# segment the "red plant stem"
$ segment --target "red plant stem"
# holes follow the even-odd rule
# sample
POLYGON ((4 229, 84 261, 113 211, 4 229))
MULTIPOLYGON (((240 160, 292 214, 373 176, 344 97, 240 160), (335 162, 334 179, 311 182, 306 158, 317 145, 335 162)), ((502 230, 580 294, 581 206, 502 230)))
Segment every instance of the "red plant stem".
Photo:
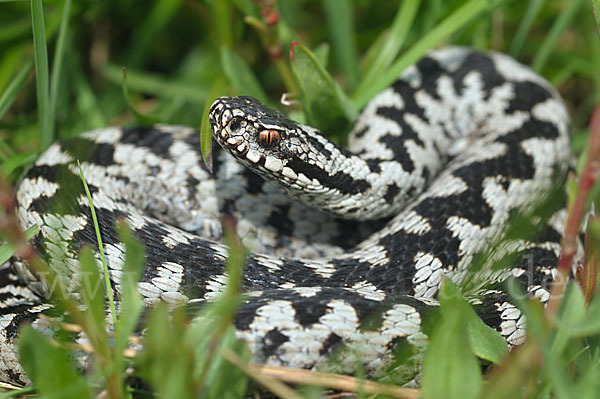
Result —
POLYGON ((577 236, 586 210, 586 206, 589 194, 597 179, 600 166, 600 103, 598 103, 593 111, 590 126, 590 132, 587 159, 579 181, 575 199, 568 211, 568 215, 561 244, 561 253, 558 262, 557 267, 559 274, 556 278, 551 290, 551 293, 547 308, 548 315, 552 315, 556 314, 565 286, 567 279, 570 274, 573 261, 577 248, 577 236))

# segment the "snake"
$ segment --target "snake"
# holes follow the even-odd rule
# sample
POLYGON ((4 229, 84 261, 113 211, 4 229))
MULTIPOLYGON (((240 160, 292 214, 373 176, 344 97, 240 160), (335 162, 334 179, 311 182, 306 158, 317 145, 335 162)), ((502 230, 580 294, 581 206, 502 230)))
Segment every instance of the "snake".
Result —
MULTIPOLYGON (((393 84, 376 95, 360 113, 344 147, 332 141, 315 128, 294 121, 250 96, 222 97, 213 102, 208 116, 214 144, 212 170, 202 162, 199 132, 191 127, 167 125, 102 128, 51 145, 23 175, 16 190, 16 213, 21 227, 40 226, 32 243, 70 293, 77 291, 78 255, 83 245, 98 246, 89 203, 79 175, 78 160, 89 187, 100 230, 112 288, 120 293, 125 252, 114 223, 123 218, 145 249, 145 267, 137 288, 146 305, 201 306, 220 297, 229 280, 226 270, 228 251, 221 222, 225 215, 236 220, 236 232, 248 252, 240 283, 245 295, 233 321, 237 337, 246 342, 255 362, 310 369, 324 369, 353 374, 358 360, 367 374, 376 376, 393 366, 402 374, 421 361, 429 339, 427 320, 438 308, 437 293, 445 277, 460 285, 477 274, 470 302, 485 323, 494 329, 513 347, 525 341, 525 317, 511 298, 506 281, 519 281, 528 295, 547 301, 558 255, 564 212, 535 221, 543 227, 539 236, 527 238, 506 236, 514 215, 530 212, 563 180, 570 164, 568 111, 556 90, 535 72, 506 55, 460 47, 445 47, 433 50, 403 72, 393 84), (494 261, 508 254, 513 255, 507 268, 493 268, 494 261), (398 352, 406 354, 404 364, 394 364, 398 352), (488 251, 475 272, 473 265, 488 251)), ((0 380, 26 385, 30 382, 17 357, 18 329, 26 323, 49 335, 56 327, 42 315, 52 310, 46 282, 18 258, 13 258, 0 269, 0 380)))

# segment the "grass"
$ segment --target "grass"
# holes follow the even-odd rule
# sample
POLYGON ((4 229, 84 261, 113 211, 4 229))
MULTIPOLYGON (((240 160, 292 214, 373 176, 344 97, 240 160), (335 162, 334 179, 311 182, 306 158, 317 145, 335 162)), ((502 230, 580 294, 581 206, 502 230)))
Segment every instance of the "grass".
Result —
POLYGON ((110 310, 113 321, 113 325, 117 325, 116 314, 113 291, 110 282, 110 277, 102 240, 100 229, 91 194, 79 160, 78 159, 77 163, 81 178, 90 207, 90 210, 94 224, 99 253, 101 258, 105 280, 105 286, 106 296, 109 302, 110 310))
MULTIPOLYGON (((263 0, 209 0, 192 2, 159 0, 149 3, 108 1, 89 3, 76 0, 0 1, 0 130, 1 171, 12 183, 50 143, 94 128, 157 121, 201 127, 206 144, 209 131, 206 118, 211 100, 223 94, 250 94, 293 115, 296 119, 314 124, 342 143, 357 113, 375 93, 390 84, 401 71, 433 47, 442 44, 467 45, 510 53, 557 85, 573 116, 573 143, 580 152, 588 150, 589 117, 600 96, 600 38, 598 34, 599 0, 482 1, 478 0, 408 0, 400 2, 263 0), (289 108, 277 104, 284 91, 294 102, 289 108)), ((54 398, 75 391, 79 397, 91 397, 101 393, 109 397, 243 397, 256 383, 282 397, 320 397, 321 390, 290 390, 276 373, 248 363, 248 351, 234 339, 230 323, 240 298, 235 280, 224 299, 204 311, 201 323, 191 323, 186 315, 160 307, 146 318, 148 329, 145 348, 135 359, 138 374, 149 386, 131 388, 126 371, 137 348, 129 339, 143 308, 132 283, 120 291, 120 311, 113 334, 105 333, 104 298, 81 292, 90 314, 80 314, 75 303, 59 301, 90 339, 93 356, 95 372, 82 377, 69 361, 70 340, 49 343, 32 329, 25 330, 21 338, 22 356, 37 393, 54 398), (51 366, 60 377, 54 384, 44 371, 51 366)), ((594 270, 587 269, 583 292, 572 283, 548 324, 546 312, 534 303, 524 302, 520 305, 529 318, 531 343, 498 362, 502 355, 493 335, 477 325, 470 308, 454 294, 442 304, 425 358, 422 397, 595 397, 600 379, 600 296, 591 296, 596 286, 594 270), (491 372, 482 374, 478 357, 496 363, 491 372), (466 338, 463 325, 475 323, 473 337, 466 338)), ((369 388, 369 394, 378 393, 414 398, 419 392, 399 389, 392 392, 355 380, 345 385, 335 376, 303 375, 298 379, 311 386, 369 388)), ((138 277, 144 253, 123 227, 120 231, 127 248, 126 268, 138 277)), ((101 281, 89 252, 81 257, 82 270, 90 271, 90 284, 101 281)), ((238 247, 230 260, 231 276, 239 276, 244 252, 238 247)), ((591 227, 588 259, 594 259, 598 234, 591 227)), ((31 393, 28 389, 0 394, 0 398, 31 393)), ((13 250, 6 244, 0 248, 0 258, 5 259, 13 250)), ((295 372, 287 370, 282 372, 291 379, 295 372)), ((228 241, 237 248, 232 232, 228 241)), ((205 145, 202 155, 211 159, 205 145)), ((442 290, 453 292, 447 283, 442 290)))

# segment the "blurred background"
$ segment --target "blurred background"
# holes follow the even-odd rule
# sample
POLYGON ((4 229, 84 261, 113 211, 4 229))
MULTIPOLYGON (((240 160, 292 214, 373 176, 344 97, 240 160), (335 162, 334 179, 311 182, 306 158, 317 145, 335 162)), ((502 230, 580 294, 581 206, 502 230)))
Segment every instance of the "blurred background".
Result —
MULTIPOLYGON (((547 78, 563 95, 573 116, 574 148, 581 151, 591 110, 600 97, 600 41, 589 0, 508 0, 500 1, 428 0, 422 1, 316 0, 114 0, 92 1, 87 0, 3 1, 0 5, 0 158, 4 172, 14 180, 45 146, 56 140, 95 128, 157 121, 201 127, 207 102, 221 94, 250 94, 262 99, 303 121, 312 122, 311 117, 302 112, 307 100, 301 80, 307 75, 294 69, 289 57, 290 43, 296 40, 312 52, 314 57, 340 87, 351 107, 359 110, 378 87, 390 84, 384 78, 386 73, 402 67, 402 63, 434 46, 457 44, 509 53, 547 78), (279 103, 284 92, 293 105, 286 108, 279 103), (126 68, 128 95, 124 94, 122 66, 126 68), (43 63, 44 45, 47 50, 47 67, 43 63)), ((349 112, 347 121, 327 128, 347 131, 353 120, 349 112)))

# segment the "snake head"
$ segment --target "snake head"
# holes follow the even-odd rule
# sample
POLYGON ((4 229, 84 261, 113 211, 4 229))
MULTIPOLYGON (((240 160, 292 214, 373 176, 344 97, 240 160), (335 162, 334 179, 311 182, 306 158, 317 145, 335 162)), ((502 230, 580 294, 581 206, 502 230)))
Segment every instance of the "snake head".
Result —
POLYGON ((295 157, 302 146, 303 138, 298 134, 302 127, 280 112, 272 109, 252 97, 242 96, 240 97, 221 97, 212 104, 209 114, 209 121, 212 127, 213 136, 220 146, 245 163, 261 172, 277 174, 282 171, 287 160, 295 157))
MULTIPOLYGON (((281 113, 268 107, 251 97, 221 97, 214 102, 209 113, 213 136, 220 146, 258 174, 281 187, 301 201, 326 211, 326 207, 314 203, 315 194, 325 198, 324 202, 331 202, 328 197, 322 195, 323 191, 340 192, 347 192, 351 180, 343 169, 350 165, 346 161, 350 155, 323 136, 314 128, 296 123, 281 113)), ((361 165, 361 172, 369 173, 364 161, 361 165)), ((339 198, 335 197, 334 202, 339 203, 339 198)))

